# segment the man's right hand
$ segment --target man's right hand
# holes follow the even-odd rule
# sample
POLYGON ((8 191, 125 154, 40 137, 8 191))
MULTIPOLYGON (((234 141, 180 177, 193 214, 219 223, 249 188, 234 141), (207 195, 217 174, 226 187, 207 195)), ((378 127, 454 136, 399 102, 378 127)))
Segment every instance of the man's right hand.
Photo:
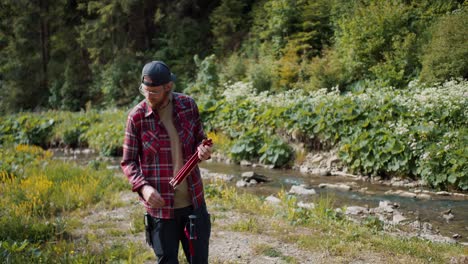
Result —
POLYGON ((142 195, 145 200, 151 207, 155 208, 159 208, 164 206, 165 205, 165 201, 162 198, 159 193, 156 189, 149 185, 144 185, 141 190, 142 195))

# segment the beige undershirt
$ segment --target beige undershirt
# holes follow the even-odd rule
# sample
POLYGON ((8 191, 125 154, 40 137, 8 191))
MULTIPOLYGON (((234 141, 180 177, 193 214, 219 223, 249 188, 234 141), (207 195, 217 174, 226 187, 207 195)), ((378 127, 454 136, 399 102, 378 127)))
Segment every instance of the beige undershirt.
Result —
MULTIPOLYGON (((159 116, 167 131, 170 139, 172 160, 173 162, 173 176, 175 177, 178 171, 182 168, 183 164, 182 150, 178 133, 174 125, 173 116, 173 110, 172 95, 171 99, 168 105, 162 109, 159 109, 158 112, 159 116)), ((175 190, 174 201, 174 208, 179 208, 186 207, 192 204, 192 203, 188 189, 187 179, 183 180, 175 190)))

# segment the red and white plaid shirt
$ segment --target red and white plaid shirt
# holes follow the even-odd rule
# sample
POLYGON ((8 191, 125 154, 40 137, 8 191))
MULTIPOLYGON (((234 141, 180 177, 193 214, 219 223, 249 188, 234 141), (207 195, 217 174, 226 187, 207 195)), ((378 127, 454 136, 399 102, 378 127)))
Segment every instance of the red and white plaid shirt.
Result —
MULTIPOLYGON (((121 168, 132 186, 132 191, 139 192, 142 186, 147 184, 153 186, 158 191, 165 202, 165 206, 161 208, 152 208, 140 195, 140 199, 148 212, 154 217, 168 219, 173 218, 174 191, 169 182, 174 175, 169 136, 157 112, 153 112, 145 99, 131 110, 128 116, 123 149, 123 158, 121 162, 121 168)), ((202 126, 197 105, 193 99, 186 95, 174 93, 172 98, 174 125, 179 135, 183 156, 184 164, 196 151, 198 146, 206 136, 202 126)), ((188 186, 194 208, 198 208, 204 201, 203 185, 198 165, 187 178, 188 186)))

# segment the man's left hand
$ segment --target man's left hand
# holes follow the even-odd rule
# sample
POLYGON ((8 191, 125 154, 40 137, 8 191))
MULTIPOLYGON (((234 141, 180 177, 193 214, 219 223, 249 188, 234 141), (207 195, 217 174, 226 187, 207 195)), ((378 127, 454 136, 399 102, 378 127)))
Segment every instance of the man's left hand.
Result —
POLYGON ((199 145, 197 149, 198 151, 198 158, 203 161, 209 159, 211 156, 212 151, 212 147, 207 145, 202 144, 200 145, 199 145))

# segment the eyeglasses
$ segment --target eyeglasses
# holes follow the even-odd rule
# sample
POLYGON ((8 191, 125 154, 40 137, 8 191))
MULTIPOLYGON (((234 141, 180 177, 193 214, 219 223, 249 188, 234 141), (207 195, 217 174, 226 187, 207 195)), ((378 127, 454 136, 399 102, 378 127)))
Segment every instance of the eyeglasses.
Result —
POLYGON ((143 88, 143 85, 140 85, 139 90, 142 95, 146 97, 155 96, 159 95, 162 91, 162 90, 154 92, 150 91, 147 90, 143 88))

